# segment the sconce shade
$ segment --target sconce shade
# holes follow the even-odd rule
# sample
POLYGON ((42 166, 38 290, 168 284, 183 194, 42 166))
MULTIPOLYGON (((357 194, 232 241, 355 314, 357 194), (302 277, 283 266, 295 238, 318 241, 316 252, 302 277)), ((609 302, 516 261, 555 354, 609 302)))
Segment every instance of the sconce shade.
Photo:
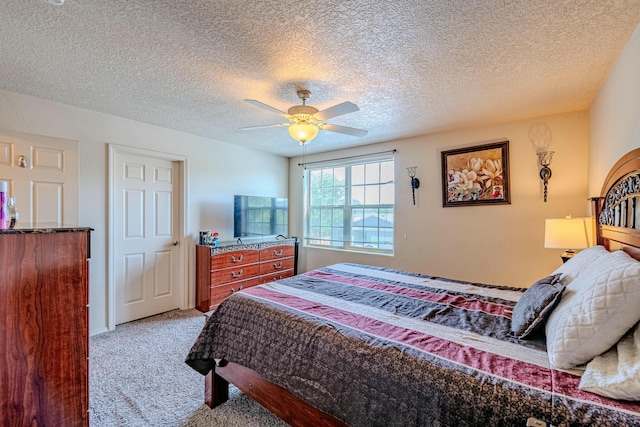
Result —
POLYGON ((544 247, 548 248, 563 249, 567 250, 582 249, 589 247, 592 241, 593 235, 593 219, 589 217, 581 218, 572 218, 569 216, 566 218, 545 219, 545 238, 544 247))
POLYGON ((546 151, 542 152, 538 152, 537 155, 539 159, 541 166, 549 166, 551 163, 553 156, 556 153, 553 151, 546 151))
POLYGON ((305 123, 294 123, 289 126, 288 129, 290 136, 294 139, 303 144, 312 140, 317 136, 319 130, 317 126, 313 124, 305 123))

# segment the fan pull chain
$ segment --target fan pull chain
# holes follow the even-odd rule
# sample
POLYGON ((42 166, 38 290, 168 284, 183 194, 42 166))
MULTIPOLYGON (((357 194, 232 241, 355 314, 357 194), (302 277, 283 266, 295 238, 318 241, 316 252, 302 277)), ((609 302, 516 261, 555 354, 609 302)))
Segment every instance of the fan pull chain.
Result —
POLYGON ((304 175, 306 170, 306 144, 304 144, 302 145, 303 149, 303 162, 302 160, 303 165, 305 165, 303 168, 303 173, 302 177, 304 180, 304 175))

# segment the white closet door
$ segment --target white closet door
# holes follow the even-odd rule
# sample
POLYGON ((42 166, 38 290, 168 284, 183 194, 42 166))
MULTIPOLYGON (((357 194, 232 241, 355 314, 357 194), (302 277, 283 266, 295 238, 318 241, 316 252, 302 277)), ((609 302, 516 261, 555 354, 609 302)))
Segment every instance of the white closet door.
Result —
POLYGON ((180 307, 182 289, 179 284, 179 210, 180 190, 177 164, 170 160, 121 153, 117 153, 115 158, 114 181, 114 236, 115 254, 114 261, 116 300, 116 325, 163 312, 180 307))

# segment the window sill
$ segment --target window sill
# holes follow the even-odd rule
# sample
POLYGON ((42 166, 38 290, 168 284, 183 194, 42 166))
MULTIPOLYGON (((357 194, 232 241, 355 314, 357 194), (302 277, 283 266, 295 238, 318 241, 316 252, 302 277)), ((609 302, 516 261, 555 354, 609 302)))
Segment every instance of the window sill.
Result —
POLYGON ((351 253, 356 254, 367 255, 384 256, 393 257, 395 253, 391 252, 373 251, 360 250, 348 249, 333 247, 324 246, 308 245, 301 245, 306 249, 310 249, 327 250, 331 251, 351 253))

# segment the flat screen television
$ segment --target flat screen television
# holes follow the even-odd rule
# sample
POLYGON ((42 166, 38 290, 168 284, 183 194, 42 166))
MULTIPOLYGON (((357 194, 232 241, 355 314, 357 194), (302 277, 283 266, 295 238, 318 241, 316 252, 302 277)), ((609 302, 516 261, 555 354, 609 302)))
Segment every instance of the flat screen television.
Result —
POLYGON ((283 198, 256 196, 234 195, 234 238, 249 237, 259 237, 283 235, 286 236, 288 232, 288 198, 283 198))

